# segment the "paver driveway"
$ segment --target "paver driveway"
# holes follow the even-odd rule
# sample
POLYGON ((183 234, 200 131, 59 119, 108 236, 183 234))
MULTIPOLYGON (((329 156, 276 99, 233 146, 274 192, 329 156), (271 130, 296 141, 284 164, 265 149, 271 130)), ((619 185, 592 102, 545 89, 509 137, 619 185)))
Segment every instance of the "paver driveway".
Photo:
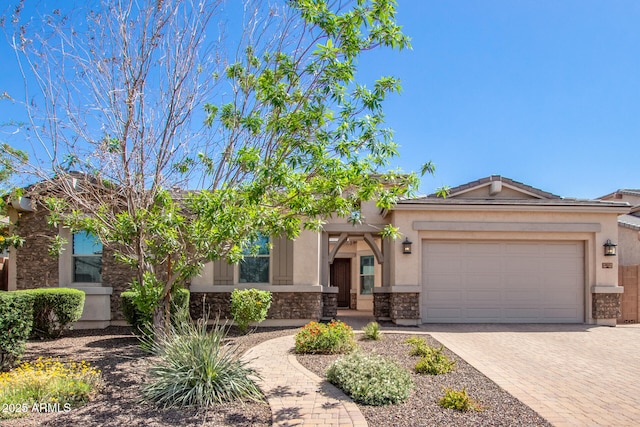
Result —
POLYGON ((640 426, 640 325, 622 325, 614 328, 583 325, 435 325, 431 324, 420 327, 510 393, 535 410, 555 426, 640 426))

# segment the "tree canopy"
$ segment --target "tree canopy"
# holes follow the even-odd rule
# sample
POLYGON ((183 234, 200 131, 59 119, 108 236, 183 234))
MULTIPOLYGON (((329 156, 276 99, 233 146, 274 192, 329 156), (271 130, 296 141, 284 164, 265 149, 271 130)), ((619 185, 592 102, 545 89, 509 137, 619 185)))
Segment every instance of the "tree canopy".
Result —
MULTIPOLYGON (((389 94, 401 91, 400 79, 385 75, 370 83, 358 79, 358 59, 372 49, 409 49, 410 41, 396 21, 395 0, 330 1, 326 0, 246 1, 240 11, 237 2, 178 0, 170 2, 151 0, 101 1, 83 10, 54 10, 36 22, 23 18, 21 4, 5 23, 14 29, 11 40, 28 86, 24 106, 28 109, 37 161, 32 162, 30 171, 41 179, 32 196, 50 195, 41 201, 50 211, 50 224, 92 231, 106 244, 114 244, 119 258, 138 270, 139 279, 170 261, 173 267, 165 285, 165 295, 174 284, 197 273, 203 262, 224 257, 237 262, 260 234, 297 236, 302 228, 319 230, 331 214, 355 219, 362 201, 373 200, 383 209, 417 186, 417 175, 384 170, 398 153, 392 130, 384 126, 383 102, 389 94)), ((383 236, 397 236, 397 230, 390 226, 380 231, 383 236)))

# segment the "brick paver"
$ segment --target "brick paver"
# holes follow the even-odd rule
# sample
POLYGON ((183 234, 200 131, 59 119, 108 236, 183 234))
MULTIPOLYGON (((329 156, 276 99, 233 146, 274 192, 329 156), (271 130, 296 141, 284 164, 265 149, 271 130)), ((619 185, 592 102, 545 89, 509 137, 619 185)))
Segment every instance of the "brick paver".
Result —
POLYGON ((555 426, 640 426, 640 325, 620 325, 614 328, 579 325, 423 325, 421 328, 514 396, 533 409, 555 426))
POLYGON ((273 426, 345 427, 349 426, 366 427, 367 423, 364 417, 352 400, 341 391, 300 365, 291 351, 294 346, 294 336, 286 336, 264 342, 249 350, 242 358, 263 378, 257 382, 267 399, 272 410, 273 426))

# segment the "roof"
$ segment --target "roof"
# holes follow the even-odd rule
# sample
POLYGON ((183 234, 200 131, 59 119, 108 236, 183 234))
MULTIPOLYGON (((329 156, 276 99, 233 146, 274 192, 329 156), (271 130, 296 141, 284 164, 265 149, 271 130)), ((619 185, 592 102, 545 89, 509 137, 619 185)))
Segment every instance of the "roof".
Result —
POLYGON ((601 199, 619 197, 623 195, 627 195, 640 197, 640 189, 620 189, 613 192, 603 196, 599 198, 601 199))
MULTIPOLYGON (((454 197, 467 191, 476 188, 495 182, 500 182, 514 188, 536 196, 540 198, 547 198, 560 199, 560 196, 542 190, 508 178, 497 175, 491 175, 491 176, 479 179, 450 189, 448 198, 454 197)), ((430 198, 435 198, 439 197, 435 192, 425 197, 430 198)))
POLYGON ((492 175, 450 189, 447 198, 438 197, 435 193, 430 195, 411 199, 405 199, 398 202, 397 206, 407 208, 411 206, 480 206, 503 207, 525 206, 542 208, 553 207, 615 208, 619 213, 629 213, 630 204, 622 201, 564 198, 554 194, 499 175, 492 175))
POLYGON ((619 226, 636 230, 640 230, 640 217, 628 214, 623 214, 625 215, 620 215, 618 218, 618 222, 619 226))

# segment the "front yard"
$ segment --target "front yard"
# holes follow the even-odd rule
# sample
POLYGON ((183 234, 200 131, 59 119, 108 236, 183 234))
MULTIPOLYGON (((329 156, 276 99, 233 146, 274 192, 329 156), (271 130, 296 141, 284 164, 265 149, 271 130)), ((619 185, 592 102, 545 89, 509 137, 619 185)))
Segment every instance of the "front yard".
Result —
MULTIPOLYGON (((145 380, 144 374, 149 356, 140 350, 137 339, 131 335, 131 328, 111 327, 100 331, 72 331, 59 340, 30 341, 23 359, 29 361, 41 356, 57 356, 63 359, 85 360, 103 371, 104 388, 97 398, 81 407, 68 412, 32 413, 28 417, 4 421, 3 426, 68 426, 72 425, 129 426, 168 426, 172 425, 195 426, 271 426, 271 412, 268 404, 248 402, 222 405, 206 410, 184 409, 159 409, 152 405, 140 401, 139 387, 145 380)), ((411 374, 416 385, 409 399, 403 404, 378 407, 359 405, 370 426, 465 425, 511 425, 548 426, 547 422, 474 369, 451 353, 446 353, 458 362, 456 372, 437 376, 411 374), (470 395, 479 401, 485 410, 465 413, 441 408, 436 404, 444 386, 459 389, 466 387, 470 395)), ((410 335, 386 333, 381 341, 357 341, 361 348, 392 358, 411 370, 417 359, 408 354, 408 346, 402 343, 410 335)), ((265 340, 295 333, 295 328, 283 329, 261 328, 254 333, 244 336, 233 336, 229 338, 244 351, 265 340)), ((313 355, 298 355, 298 361, 322 377, 328 365, 339 356, 313 355)), ((438 344, 429 338, 431 345, 438 344)))

